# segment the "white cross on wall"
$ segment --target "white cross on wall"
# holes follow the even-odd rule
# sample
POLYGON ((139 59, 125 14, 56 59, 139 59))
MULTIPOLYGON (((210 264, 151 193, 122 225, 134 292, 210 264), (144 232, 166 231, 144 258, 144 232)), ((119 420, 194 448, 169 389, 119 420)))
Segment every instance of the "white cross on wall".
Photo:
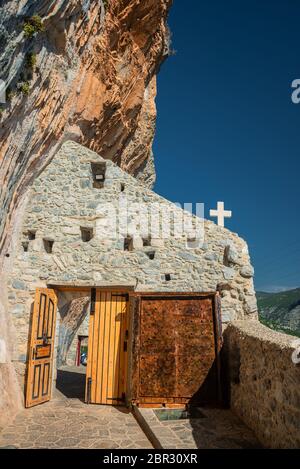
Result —
POLYGON ((224 222, 225 218, 231 218, 232 216, 232 211, 228 211, 224 210, 224 202, 218 202, 217 206, 217 210, 210 210, 210 217, 215 217, 218 219, 217 224, 218 222, 218 226, 224 227, 224 222))

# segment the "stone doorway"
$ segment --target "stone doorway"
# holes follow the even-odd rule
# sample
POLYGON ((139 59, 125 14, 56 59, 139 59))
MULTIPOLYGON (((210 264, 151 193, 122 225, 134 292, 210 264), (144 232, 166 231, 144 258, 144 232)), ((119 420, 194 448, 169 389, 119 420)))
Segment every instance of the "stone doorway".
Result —
POLYGON ((58 298, 58 306, 56 332, 56 354, 54 362, 54 372, 53 397, 58 398, 60 397, 84 401, 85 397, 86 375, 86 366, 80 363, 80 350, 78 347, 83 337, 88 338, 90 301, 90 289, 78 290, 80 289, 65 289, 61 288, 56 290, 58 298))

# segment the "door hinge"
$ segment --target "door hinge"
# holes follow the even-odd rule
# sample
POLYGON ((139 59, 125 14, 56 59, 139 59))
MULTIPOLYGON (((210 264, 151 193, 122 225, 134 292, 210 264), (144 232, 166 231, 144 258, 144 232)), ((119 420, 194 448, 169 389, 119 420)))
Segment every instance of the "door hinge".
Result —
POLYGON ((92 315, 94 315, 95 311, 96 295, 96 290, 97 289, 93 288, 91 290, 91 296, 90 313, 92 315))
POLYGON ((92 382, 92 378, 88 378, 87 383, 87 398, 86 400, 88 405, 89 404, 91 403, 91 392, 92 382))
POLYGON ((110 401, 112 401, 125 402, 126 398, 126 394, 124 393, 122 393, 122 397, 107 397, 106 399, 110 401))

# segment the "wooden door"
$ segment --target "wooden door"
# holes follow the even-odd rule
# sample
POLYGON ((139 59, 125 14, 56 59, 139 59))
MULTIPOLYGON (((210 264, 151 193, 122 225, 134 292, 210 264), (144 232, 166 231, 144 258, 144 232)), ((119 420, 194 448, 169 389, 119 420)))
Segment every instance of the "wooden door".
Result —
POLYGON ((26 408, 40 404, 50 400, 52 388, 52 374, 54 350, 57 298, 54 289, 36 289, 35 301, 33 307, 31 321, 31 334, 27 365, 26 394, 25 404, 26 408))
POLYGON ((86 403, 99 404, 120 405, 125 404, 127 382, 128 350, 129 332, 128 295, 119 293, 97 290, 92 290, 91 311, 89 330, 88 358, 87 365, 86 398, 86 403))

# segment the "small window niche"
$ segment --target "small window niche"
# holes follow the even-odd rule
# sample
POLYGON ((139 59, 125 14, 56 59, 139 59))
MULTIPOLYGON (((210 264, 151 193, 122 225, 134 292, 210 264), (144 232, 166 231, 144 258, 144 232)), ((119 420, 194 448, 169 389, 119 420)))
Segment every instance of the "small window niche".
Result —
POLYGON ((172 274, 165 274, 165 281, 169 282, 170 281, 172 280, 171 275, 172 274))
POLYGON ((124 192, 125 190, 125 185, 126 184, 122 183, 120 185, 120 192, 124 192))
POLYGON ((27 235, 29 241, 32 241, 36 239, 36 231, 34 230, 28 230, 27 235))
POLYGON ((91 167, 93 176, 93 187, 99 189, 103 188, 104 186, 105 179, 106 173, 106 163, 104 162, 102 163, 91 163, 91 167))
POLYGON ((124 240, 124 251, 133 251, 133 238, 128 236, 124 240))
POLYGON ((146 247, 150 247, 151 245, 151 237, 146 237, 144 238, 143 239, 143 246, 146 247))
POLYGON ((44 237, 43 242, 44 248, 46 253, 51 254, 53 253, 53 249, 54 241, 53 239, 45 238, 44 237))
POLYGON ((28 241, 24 241, 23 243, 22 241, 22 247, 24 252, 27 253, 29 249, 29 243, 28 241))
POLYGON ((85 227, 80 227, 82 240, 84 242, 90 242, 93 238, 94 234, 93 232, 93 228, 85 227))
POLYGON ((188 237, 187 240, 187 247, 190 249, 194 249, 198 247, 199 247, 199 240, 195 237, 188 237))
POLYGON ((155 251, 150 251, 146 253, 148 257, 150 260, 154 260, 155 258, 155 251))

